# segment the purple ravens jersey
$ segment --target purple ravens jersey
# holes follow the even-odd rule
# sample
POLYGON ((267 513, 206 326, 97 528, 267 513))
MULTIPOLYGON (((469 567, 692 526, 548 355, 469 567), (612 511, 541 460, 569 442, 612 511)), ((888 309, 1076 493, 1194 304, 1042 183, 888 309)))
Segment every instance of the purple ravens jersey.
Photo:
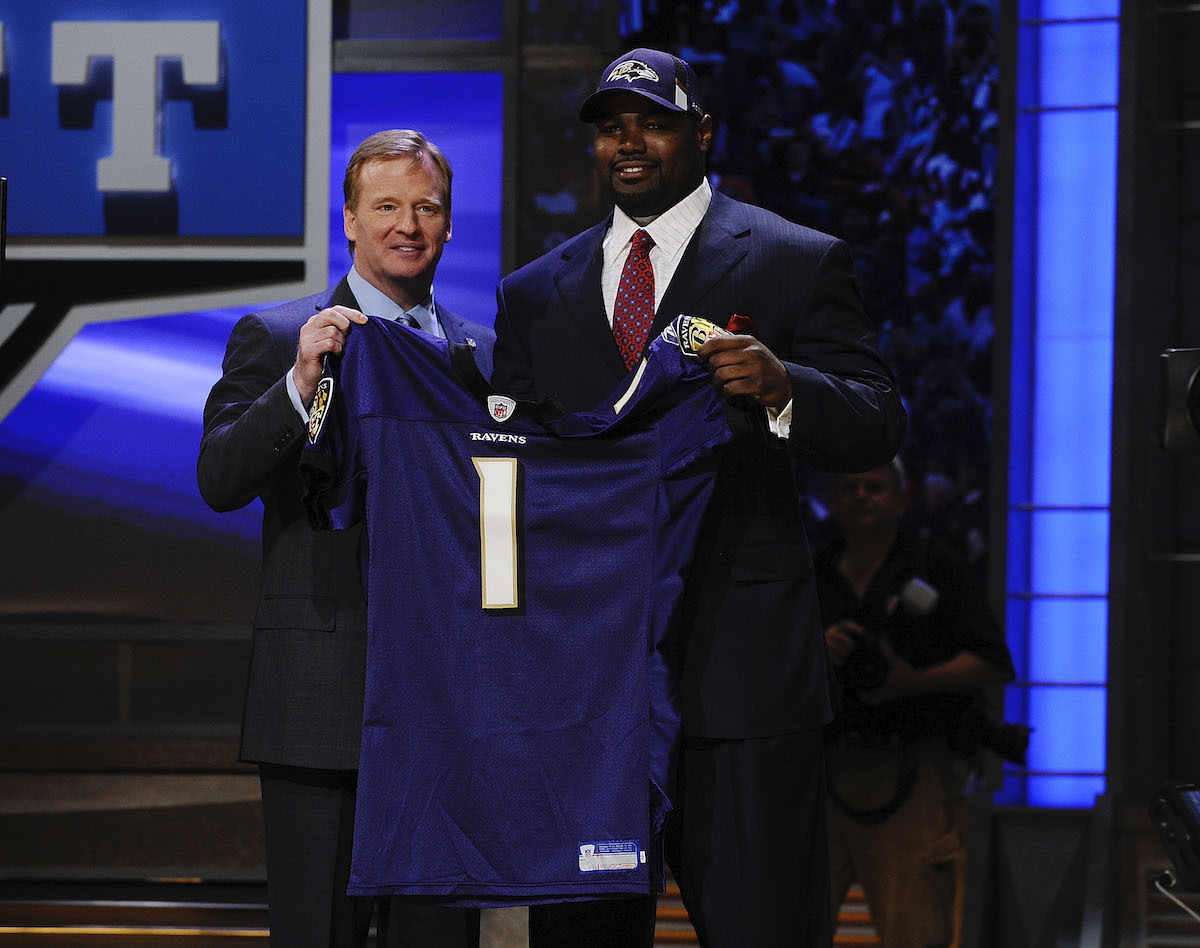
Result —
POLYGON ((612 398, 590 413, 564 414, 545 403, 519 403, 489 389, 468 351, 400 325, 375 319, 353 329, 338 367, 321 384, 303 462, 315 524, 340 528, 365 520, 368 662, 350 893, 418 895, 464 905, 525 904, 648 893, 659 884, 658 833, 670 803, 671 759, 678 736, 673 633, 683 579, 717 467, 714 451, 742 429, 758 430, 757 417, 730 409, 691 355, 697 327, 681 316, 612 398))

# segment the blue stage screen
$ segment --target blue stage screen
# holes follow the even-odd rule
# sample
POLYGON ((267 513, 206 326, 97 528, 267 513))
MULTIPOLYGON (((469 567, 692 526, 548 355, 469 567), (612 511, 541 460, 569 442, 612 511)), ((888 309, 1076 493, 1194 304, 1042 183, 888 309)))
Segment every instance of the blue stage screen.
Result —
POLYGON ((153 196, 169 197, 177 219, 169 233, 183 237, 243 237, 298 238, 303 236, 307 38, 306 5, 288 0, 126 0, 82 6, 72 0, 42 0, 6 5, 3 14, 6 89, 0 97, 0 153, 10 185, 9 236, 102 237, 117 232, 106 201, 153 196), (102 180, 100 166, 118 151, 122 183, 102 180), (161 162, 163 181, 149 172, 161 162), (200 27, 202 36, 189 35, 191 27, 200 27), (125 144, 114 150, 118 136, 125 144))

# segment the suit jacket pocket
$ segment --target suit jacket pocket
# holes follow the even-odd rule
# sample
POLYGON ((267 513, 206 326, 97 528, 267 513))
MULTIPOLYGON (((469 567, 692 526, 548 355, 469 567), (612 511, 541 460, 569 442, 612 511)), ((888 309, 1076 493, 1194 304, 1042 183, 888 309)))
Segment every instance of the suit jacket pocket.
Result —
POLYGON ((329 632, 334 631, 336 622, 336 601, 330 597, 268 596, 260 599, 255 622, 256 629, 302 629, 329 632))

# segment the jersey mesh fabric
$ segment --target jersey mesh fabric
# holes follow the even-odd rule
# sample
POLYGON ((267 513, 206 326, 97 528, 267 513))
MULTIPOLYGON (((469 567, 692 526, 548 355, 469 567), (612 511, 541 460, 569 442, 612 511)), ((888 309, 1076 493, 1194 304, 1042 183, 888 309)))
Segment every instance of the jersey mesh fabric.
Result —
POLYGON ((302 460, 313 516, 341 529, 365 518, 369 660, 350 893, 420 895, 462 905, 530 904, 651 891, 660 881, 659 832, 670 803, 672 762, 678 738, 673 638, 682 581, 716 469, 716 451, 751 419, 726 408, 701 367, 661 336, 615 396, 592 412, 548 418, 543 406, 519 405, 500 422, 489 412, 483 380, 462 378, 445 342, 382 320, 356 327, 336 370, 328 415, 302 460), (502 482, 501 529, 511 529, 519 555, 499 566, 481 556, 481 486, 490 462, 519 474, 502 482), (484 568, 514 579, 519 595, 515 607, 483 608, 484 568))

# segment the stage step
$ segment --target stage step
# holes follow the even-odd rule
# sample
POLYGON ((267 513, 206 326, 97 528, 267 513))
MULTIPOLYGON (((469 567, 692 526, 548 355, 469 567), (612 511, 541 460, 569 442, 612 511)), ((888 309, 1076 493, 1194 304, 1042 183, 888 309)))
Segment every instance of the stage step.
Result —
POLYGON ((231 946, 239 943, 264 945, 267 937, 265 885, 260 882, 239 883, 196 880, 60 881, 22 881, 9 879, 0 890, 0 943, 44 946, 109 945, 136 948, 231 946))
MULTIPOLYGON (((204 880, 50 881, 9 880, 0 887, 0 944, 43 946, 50 948, 85 945, 142 948, 206 948, 244 944, 264 945, 268 937, 265 886, 261 881, 239 882, 204 880)), ((667 892, 659 899, 654 943, 660 948, 699 945, 674 880, 669 880, 667 892)), ((841 909, 834 946, 879 946, 861 890, 855 886, 841 909)), ((483 948, 518 948, 507 945, 484 945, 483 948)))

